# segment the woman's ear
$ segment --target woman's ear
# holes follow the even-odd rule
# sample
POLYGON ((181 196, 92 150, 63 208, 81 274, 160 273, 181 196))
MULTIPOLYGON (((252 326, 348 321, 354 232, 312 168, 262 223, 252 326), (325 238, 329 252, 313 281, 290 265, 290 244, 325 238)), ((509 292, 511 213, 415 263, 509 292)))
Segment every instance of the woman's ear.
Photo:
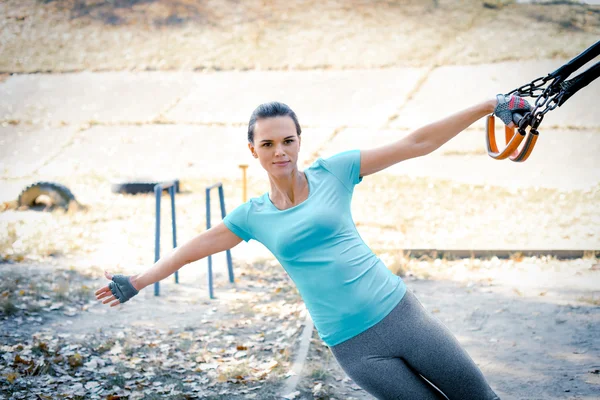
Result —
POLYGON ((248 143, 248 147, 254 158, 258 158, 258 156, 252 143, 248 143))

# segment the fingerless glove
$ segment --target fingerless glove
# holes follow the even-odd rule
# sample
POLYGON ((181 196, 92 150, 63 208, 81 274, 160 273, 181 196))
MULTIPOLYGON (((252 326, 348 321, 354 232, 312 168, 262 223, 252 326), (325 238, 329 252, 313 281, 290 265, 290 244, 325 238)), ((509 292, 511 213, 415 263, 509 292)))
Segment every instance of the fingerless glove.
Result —
POLYGON ((112 293, 121 303, 125 303, 131 298, 138 294, 139 292, 131 283, 128 276, 120 275, 114 275, 111 282, 109 282, 108 286, 112 293))
POLYGON ((529 103, 521 97, 514 95, 509 95, 497 94, 497 105, 493 113, 497 116, 508 126, 513 121, 517 126, 519 120, 528 112, 532 109, 529 103), (519 114, 521 118, 514 118, 514 114, 519 114))

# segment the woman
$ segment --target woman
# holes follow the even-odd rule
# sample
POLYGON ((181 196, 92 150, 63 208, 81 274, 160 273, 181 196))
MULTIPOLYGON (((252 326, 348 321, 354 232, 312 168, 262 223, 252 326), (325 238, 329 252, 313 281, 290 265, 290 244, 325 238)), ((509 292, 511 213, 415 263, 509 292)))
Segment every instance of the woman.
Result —
POLYGON ((124 302, 146 287, 169 276, 186 264, 234 247, 243 240, 254 239, 262 243, 273 253, 297 286, 322 340, 326 343, 345 372, 366 391, 379 399, 440 399, 440 390, 450 399, 498 399, 473 361, 443 324, 426 311, 400 278, 390 272, 361 239, 352 220, 350 205, 354 186, 367 176, 401 161, 431 153, 480 118, 494 111, 505 123, 513 126, 513 115, 526 113, 531 108, 522 98, 499 95, 494 99, 480 103, 447 118, 421 128, 397 142, 373 149, 346 151, 325 159, 320 158, 304 171, 299 171, 297 163, 301 142, 301 129, 295 114, 287 105, 275 102, 261 105, 252 113, 248 129, 248 148, 268 173, 271 191, 238 206, 219 224, 172 251, 144 273, 130 277, 105 273, 112 282, 96 292, 97 298, 112 307, 124 302))

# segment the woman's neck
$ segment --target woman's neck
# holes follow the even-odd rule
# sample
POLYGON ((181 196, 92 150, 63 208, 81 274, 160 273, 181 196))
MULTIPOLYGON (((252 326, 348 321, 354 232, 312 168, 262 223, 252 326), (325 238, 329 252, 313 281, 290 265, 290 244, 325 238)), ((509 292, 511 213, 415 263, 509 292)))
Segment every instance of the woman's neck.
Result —
POLYGON ((280 209, 284 209, 292 207, 304 201, 308 196, 308 183, 304 172, 295 169, 291 174, 283 177, 275 177, 271 175, 269 177, 271 190, 269 195, 272 202, 280 209))

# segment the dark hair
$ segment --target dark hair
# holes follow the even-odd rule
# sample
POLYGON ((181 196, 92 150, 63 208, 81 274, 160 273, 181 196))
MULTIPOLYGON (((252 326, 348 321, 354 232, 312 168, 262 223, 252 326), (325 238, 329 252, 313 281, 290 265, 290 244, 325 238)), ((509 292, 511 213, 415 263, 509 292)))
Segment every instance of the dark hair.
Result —
POLYGON ((250 143, 254 143, 254 130, 257 120, 282 116, 289 116, 293 121, 296 127, 297 136, 300 136, 301 130, 297 117, 293 110, 288 106, 286 104, 274 101, 274 102, 265 103, 258 106, 253 112, 250 119, 248 127, 248 140, 250 143))

